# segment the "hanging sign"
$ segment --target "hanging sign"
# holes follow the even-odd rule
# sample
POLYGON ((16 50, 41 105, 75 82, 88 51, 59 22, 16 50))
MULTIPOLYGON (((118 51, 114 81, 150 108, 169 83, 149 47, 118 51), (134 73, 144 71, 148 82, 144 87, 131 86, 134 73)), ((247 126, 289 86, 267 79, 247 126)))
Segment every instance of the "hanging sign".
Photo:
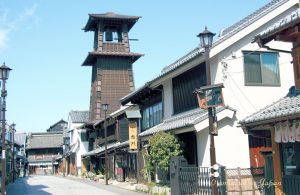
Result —
POLYGON ((224 106, 223 94, 222 93, 223 84, 217 84, 215 85, 206 86, 195 90, 195 91, 197 95, 198 102, 201 109, 207 109, 210 107, 224 106))
POLYGON ((129 122, 129 148, 132 150, 137 150, 137 124, 136 122, 129 122))

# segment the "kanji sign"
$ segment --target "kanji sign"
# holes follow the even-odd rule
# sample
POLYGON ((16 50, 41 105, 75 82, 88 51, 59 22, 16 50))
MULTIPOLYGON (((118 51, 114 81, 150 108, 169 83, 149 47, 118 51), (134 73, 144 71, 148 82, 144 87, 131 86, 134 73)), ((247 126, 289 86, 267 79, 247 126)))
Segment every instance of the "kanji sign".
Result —
POLYGON ((136 150, 137 148, 137 126, 136 122, 130 122, 129 125, 129 148, 132 150, 136 150))

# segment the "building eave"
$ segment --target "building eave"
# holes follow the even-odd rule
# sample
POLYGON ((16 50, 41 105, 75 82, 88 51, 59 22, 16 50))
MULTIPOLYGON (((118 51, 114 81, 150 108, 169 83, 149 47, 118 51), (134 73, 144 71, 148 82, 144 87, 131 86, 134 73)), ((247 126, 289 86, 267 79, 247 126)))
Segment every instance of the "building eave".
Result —
POLYGON ((106 57, 117 57, 130 58, 132 62, 133 63, 141 57, 145 55, 144 54, 129 52, 98 52, 94 51, 96 52, 89 52, 88 55, 82 64, 82 66, 92 66, 97 62, 97 58, 106 57))
POLYGON ((108 13, 100 14, 89 14, 89 18, 85 26, 82 30, 86 31, 84 32, 90 31, 94 31, 97 29, 96 25, 100 20, 103 21, 111 21, 116 22, 120 21, 122 22, 126 21, 128 24, 128 31, 132 28, 135 23, 142 17, 140 16, 133 16, 118 14, 111 12, 106 12, 108 13))

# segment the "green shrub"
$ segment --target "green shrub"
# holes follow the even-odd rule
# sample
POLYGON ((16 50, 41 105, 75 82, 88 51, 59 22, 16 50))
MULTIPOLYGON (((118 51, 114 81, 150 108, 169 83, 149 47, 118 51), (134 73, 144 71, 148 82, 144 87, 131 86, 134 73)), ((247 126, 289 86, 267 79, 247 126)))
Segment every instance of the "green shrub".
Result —
POLYGON ((150 157, 151 165, 155 165, 164 170, 167 171, 169 167, 169 164, 171 157, 178 156, 183 153, 180 145, 175 135, 174 135, 170 133, 160 132, 155 134, 151 137, 149 141, 150 149, 150 157))

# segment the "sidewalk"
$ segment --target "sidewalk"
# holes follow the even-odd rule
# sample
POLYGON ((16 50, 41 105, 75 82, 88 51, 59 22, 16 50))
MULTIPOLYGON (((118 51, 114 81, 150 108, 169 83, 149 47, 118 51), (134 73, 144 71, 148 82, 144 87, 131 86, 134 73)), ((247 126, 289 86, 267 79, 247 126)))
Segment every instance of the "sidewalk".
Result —
MULTIPOLYGON (((142 192, 146 193, 148 190, 148 189, 147 185, 143 184, 139 184, 130 182, 119 182, 115 180, 108 180, 108 185, 113 186, 124 189, 137 192, 142 192)), ((101 179, 97 181, 92 180, 87 178, 83 178, 78 176, 74 176, 70 175, 66 176, 59 175, 55 175, 55 176, 73 180, 78 180, 86 183, 90 183, 94 185, 98 183, 102 185, 105 185, 105 180, 103 179, 101 179)))
MULTIPOLYGON (((170 188, 166 187, 160 187, 154 186, 149 188, 148 185, 140 183, 124 182, 119 182, 115 180, 109 180, 108 182, 108 186, 112 186, 123 189, 128 190, 134 192, 149 194, 155 194, 153 193, 162 194, 171 195, 171 191, 170 188)), ((78 181, 86 182, 91 184, 94 185, 98 183, 105 186, 105 181, 104 179, 100 179, 99 181, 90 180, 90 179, 73 176, 69 175, 71 176, 65 176, 66 179, 73 179, 78 181)), ((64 177, 60 175, 58 176, 60 177, 64 177)))
POLYGON ((96 182, 91 180, 75 177, 69 176, 65 177, 56 175, 33 175, 30 176, 19 178, 13 183, 10 183, 7 187, 7 195, 66 195, 64 194, 80 195, 84 194, 91 195, 95 194, 116 195, 143 195, 144 193, 140 192, 136 192, 128 189, 128 183, 117 183, 110 181, 109 184, 111 185, 105 185, 104 181, 96 182))

